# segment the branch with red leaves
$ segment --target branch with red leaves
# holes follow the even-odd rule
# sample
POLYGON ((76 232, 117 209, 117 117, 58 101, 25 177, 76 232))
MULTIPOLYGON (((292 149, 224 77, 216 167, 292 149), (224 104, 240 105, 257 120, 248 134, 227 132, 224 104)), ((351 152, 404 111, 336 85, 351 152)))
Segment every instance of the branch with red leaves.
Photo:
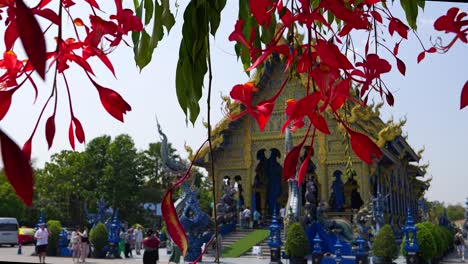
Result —
MULTIPOLYGON (((71 148, 75 150, 75 139, 80 143, 85 143, 85 131, 80 121, 73 112, 73 100, 71 94, 71 86, 66 77, 66 73, 73 65, 81 68, 90 80, 90 85, 95 87, 105 110, 116 119, 123 122, 123 115, 132 108, 116 91, 102 86, 94 80, 95 73, 92 66, 88 61, 91 57, 96 57, 115 75, 114 67, 108 56, 122 41, 124 36, 132 32, 140 32, 143 28, 142 22, 131 9, 124 9, 121 0, 114 0, 116 10, 103 12, 96 0, 85 0, 76 2, 69 0, 59 0, 57 11, 47 7, 51 4, 52 0, 41 0, 36 7, 29 7, 21 0, 2 0, 0 4, 0 12, 6 11, 6 17, 0 16, 5 22, 4 40, 6 49, 0 62, 0 67, 3 71, 0 77, 0 121, 5 117, 11 107, 13 94, 25 86, 28 81, 34 89, 36 99, 39 91, 32 75, 35 71, 44 80, 48 72, 53 68, 53 86, 49 97, 44 104, 29 138, 23 145, 24 160, 30 160, 33 140, 39 125, 43 119, 43 114, 53 100, 53 114, 45 121, 45 132, 49 150, 52 145, 55 134, 55 118, 57 111, 58 94, 58 90, 64 87, 67 93, 70 117, 69 130, 68 136, 71 148), (83 19, 72 15, 73 9, 89 7, 89 20, 86 24, 83 19), (16 51, 18 39, 20 39, 28 59, 18 59, 16 51), (64 32, 63 25, 67 18, 74 27, 74 32, 64 32), (55 39, 57 46, 52 49, 46 47, 46 39, 55 39), (38 20, 44 19, 49 25, 44 31, 39 25, 38 20), (63 86, 57 84, 57 75, 63 75, 63 86), (97 14, 111 13, 108 19, 102 17, 97 14)), ((32 180, 25 180, 25 183, 31 182, 31 184, 15 184, 17 175, 21 175, 20 171, 27 168, 11 164, 14 160, 3 154, 3 159, 7 176, 19 196, 29 205, 31 204, 32 190, 32 180)), ((13 142, 2 144, 2 151, 14 153, 13 142)), ((8 142, 9 138, 2 134, 2 140, 8 142)), ((25 165, 30 166, 26 161, 25 165)))

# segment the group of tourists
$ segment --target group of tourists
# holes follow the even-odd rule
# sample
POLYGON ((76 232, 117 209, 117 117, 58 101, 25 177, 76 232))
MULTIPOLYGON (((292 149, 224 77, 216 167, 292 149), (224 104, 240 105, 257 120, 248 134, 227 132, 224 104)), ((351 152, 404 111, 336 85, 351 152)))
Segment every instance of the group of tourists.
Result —
POLYGON ((257 228, 262 224, 261 219, 261 214, 256 209, 252 212, 250 208, 251 207, 246 207, 240 214, 241 222, 241 227, 248 229, 250 228, 251 224, 250 224, 252 219, 252 228, 257 228))
POLYGON ((124 254, 125 258, 129 258, 134 256, 133 255, 132 251, 135 250, 136 255, 140 255, 141 253, 143 238, 143 231, 141 226, 139 225, 138 225, 134 228, 130 228, 126 230, 122 228, 120 232, 120 240, 119 249, 123 249, 124 254))

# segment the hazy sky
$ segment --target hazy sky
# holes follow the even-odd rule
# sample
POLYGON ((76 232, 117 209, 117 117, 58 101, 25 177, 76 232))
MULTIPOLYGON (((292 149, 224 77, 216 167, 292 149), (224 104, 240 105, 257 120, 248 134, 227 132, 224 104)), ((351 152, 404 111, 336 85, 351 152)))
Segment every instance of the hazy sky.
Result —
MULTIPOLYGON (((425 146, 422 163, 430 163, 427 176, 433 177, 431 188, 427 194, 428 200, 438 200, 450 203, 461 203, 468 195, 467 181, 468 173, 468 109, 459 110, 461 89, 468 77, 468 48, 466 44, 457 43, 449 53, 444 55, 434 54, 428 55, 422 63, 416 65, 416 57, 422 49, 411 32, 408 40, 401 44, 399 57, 405 61, 407 70, 405 77, 396 72, 384 79, 395 95, 395 107, 384 106, 381 111, 384 122, 392 116, 397 120, 406 116, 407 122, 403 132, 408 135, 408 141, 416 151, 425 146)), ((195 149, 206 139, 206 131, 201 123, 202 120, 206 121, 206 88, 204 93, 202 113, 195 127, 185 125, 185 118, 178 104, 175 92, 175 73, 181 36, 183 10, 180 9, 176 18, 177 22, 169 35, 164 38, 154 53, 152 63, 140 73, 134 63, 132 49, 122 46, 110 56, 116 70, 117 80, 96 60, 91 61, 97 76, 97 82, 105 87, 113 88, 121 94, 133 108, 125 117, 125 123, 121 123, 109 115, 101 105, 97 91, 80 70, 70 70, 67 75, 70 84, 75 115, 83 124, 87 140, 106 134, 114 136, 123 133, 131 135, 138 149, 146 148, 148 144, 159 140, 156 130, 155 114, 173 144, 182 156, 187 156, 183 147, 185 142, 195 149)), ((233 29, 237 14, 237 1, 229 1, 223 12, 221 25, 216 38, 211 44, 214 76, 213 83, 214 88, 212 106, 214 123, 222 118, 220 94, 227 95, 234 84, 247 82, 248 78, 234 54, 233 44, 226 39, 233 29)), ((15 93, 10 111, 0 123, 0 127, 22 146, 30 135, 41 109, 51 90, 52 74, 49 74, 46 84, 39 82, 39 97, 35 105, 33 89, 22 89, 15 93)), ((69 115, 65 87, 61 80, 60 85, 59 111, 56 118, 56 132, 53 147, 48 151, 45 136, 45 121, 52 113, 51 107, 47 110, 33 142, 32 156, 37 166, 42 167, 52 154, 65 149, 71 149, 68 140, 69 115)), ((435 31, 433 25, 434 20, 454 4, 427 2, 425 11, 418 17, 419 23, 418 34, 425 43, 442 35, 447 43, 453 35, 447 36, 435 31)), ((455 4, 463 11, 468 11, 468 4, 455 4)), ((86 146, 78 145, 76 149, 81 151, 86 146)), ((181 1, 180 5, 185 6, 185 1, 181 1)), ((395 62, 390 58, 393 67, 395 62)))

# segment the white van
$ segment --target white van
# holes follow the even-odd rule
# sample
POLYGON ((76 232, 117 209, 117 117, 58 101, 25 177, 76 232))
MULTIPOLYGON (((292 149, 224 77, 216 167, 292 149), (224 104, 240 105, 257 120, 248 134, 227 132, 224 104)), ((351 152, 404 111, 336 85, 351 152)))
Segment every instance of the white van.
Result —
POLYGON ((5 244, 7 244, 13 247, 14 246, 19 243, 18 242, 18 222, 16 218, 0 218, 0 245, 5 244))

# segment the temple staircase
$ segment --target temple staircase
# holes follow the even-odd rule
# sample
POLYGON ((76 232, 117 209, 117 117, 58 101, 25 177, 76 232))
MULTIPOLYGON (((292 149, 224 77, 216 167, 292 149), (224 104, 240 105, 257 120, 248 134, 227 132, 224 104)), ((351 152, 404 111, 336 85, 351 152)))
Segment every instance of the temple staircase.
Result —
MULTIPOLYGON (((269 258, 270 256, 270 248, 268 244, 268 242, 269 238, 267 238, 260 243, 255 246, 260 246, 261 252, 260 257, 265 258, 269 258)), ((283 244, 283 245, 281 248, 281 252, 283 252, 284 251, 285 235, 282 229, 281 234, 281 240, 283 244)), ((245 253, 245 255, 249 256, 253 256, 253 254, 252 249, 245 253)))
MULTIPOLYGON (((253 231, 252 229, 240 230, 239 229, 235 231, 230 233, 229 234, 222 237, 222 248, 224 249, 233 245, 234 243, 243 238, 253 231)), ((215 254, 215 249, 216 245, 212 244, 206 253, 207 255, 214 256, 215 254)))

